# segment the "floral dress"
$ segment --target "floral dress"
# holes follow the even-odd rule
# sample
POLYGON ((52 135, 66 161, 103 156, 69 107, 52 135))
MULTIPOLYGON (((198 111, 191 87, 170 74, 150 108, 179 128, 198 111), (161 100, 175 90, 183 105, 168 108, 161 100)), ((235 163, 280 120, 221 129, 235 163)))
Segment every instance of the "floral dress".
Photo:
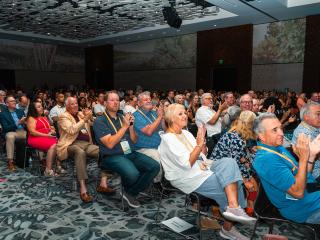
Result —
POLYGON ((251 164, 253 157, 254 159, 254 154, 250 153, 246 146, 246 143, 236 131, 231 131, 225 133, 219 140, 214 149, 209 159, 219 160, 225 157, 235 159, 238 165, 243 178, 250 179, 252 175, 252 169, 251 164))

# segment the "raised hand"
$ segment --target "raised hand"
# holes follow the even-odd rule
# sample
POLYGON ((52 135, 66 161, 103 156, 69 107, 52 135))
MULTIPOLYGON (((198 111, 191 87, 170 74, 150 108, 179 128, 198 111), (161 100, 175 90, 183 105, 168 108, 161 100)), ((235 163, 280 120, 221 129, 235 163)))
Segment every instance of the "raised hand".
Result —
POLYGON ((310 158, 315 158, 320 152, 320 133, 314 140, 309 143, 310 151, 310 158))
POLYGON ((205 138, 206 130, 204 125, 203 125, 199 127, 198 126, 198 130, 196 139, 197 145, 198 145, 202 147, 205 143, 205 138))
POLYGON ((298 156, 300 162, 306 162, 309 160, 310 154, 310 148, 309 143, 310 145, 310 139, 304 134, 300 134, 297 139, 297 141, 296 145, 293 145, 293 149, 294 153, 298 156))
POLYGON ((221 112, 228 108, 228 106, 227 102, 223 102, 225 103, 220 104, 222 103, 219 104, 219 109, 221 112))

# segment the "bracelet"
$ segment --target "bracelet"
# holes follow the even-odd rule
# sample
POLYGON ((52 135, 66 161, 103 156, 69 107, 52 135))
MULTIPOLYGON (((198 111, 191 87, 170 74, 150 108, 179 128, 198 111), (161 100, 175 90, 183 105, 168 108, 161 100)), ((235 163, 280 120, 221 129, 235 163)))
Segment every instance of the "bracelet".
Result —
POLYGON ((194 146, 196 147, 203 148, 201 147, 203 146, 199 145, 194 146))
POLYGON ((307 163, 314 165, 313 164, 315 163, 308 160, 307 163))

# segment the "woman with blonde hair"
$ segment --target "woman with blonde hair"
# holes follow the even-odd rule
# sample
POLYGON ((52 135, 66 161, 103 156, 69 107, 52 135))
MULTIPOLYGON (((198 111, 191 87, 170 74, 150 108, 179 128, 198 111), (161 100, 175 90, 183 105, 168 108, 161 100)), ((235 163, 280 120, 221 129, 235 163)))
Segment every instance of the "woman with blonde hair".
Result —
POLYGON ((209 161, 206 159, 205 130, 204 126, 199 127, 196 139, 189 131, 183 129, 187 126, 188 118, 184 106, 180 104, 171 104, 166 110, 164 118, 168 127, 166 133, 161 136, 161 142, 159 148, 159 152, 166 179, 175 187, 187 194, 192 192, 196 192, 206 197, 213 199, 218 203, 223 216, 226 220, 220 232, 220 236, 226 239, 249 239, 236 230, 233 225, 233 221, 240 222, 246 224, 253 224, 255 219, 247 215, 243 209, 246 205, 242 187, 242 177, 235 159, 225 158, 224 161, 218 161, 214 162, 209 165, 209 161))
POLYGON ((253 131, 253 122, 256 116, 253 112, 249 111, 242 111, 240 115, 236 121, 232 125, 230 130, 222 136, 216 145, 209 159, 219 160, 227 157, 235 159, 238 165, 242 175, 245 188, 248 192, 247 201, 248 202, 247 213, 252 216, 253 212, 253 205, 257 195, 257 189, 258 189, 256 180, 252 177, 252 161, 254 156, 249 147, 256 137, 253 131))

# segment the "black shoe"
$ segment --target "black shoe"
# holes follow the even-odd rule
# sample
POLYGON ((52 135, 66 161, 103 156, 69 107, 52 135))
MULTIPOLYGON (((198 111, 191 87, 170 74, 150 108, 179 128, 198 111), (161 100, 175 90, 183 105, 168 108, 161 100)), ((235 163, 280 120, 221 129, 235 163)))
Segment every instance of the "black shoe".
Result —
POLYGON ((136 208, 140 207, 140 203, 136 200, 136 198, 127 193, 123 192, 122 195, 124 196, 122 196, 125 201, 126 199, 127 204, 132 207, 135 208, 136 208))

